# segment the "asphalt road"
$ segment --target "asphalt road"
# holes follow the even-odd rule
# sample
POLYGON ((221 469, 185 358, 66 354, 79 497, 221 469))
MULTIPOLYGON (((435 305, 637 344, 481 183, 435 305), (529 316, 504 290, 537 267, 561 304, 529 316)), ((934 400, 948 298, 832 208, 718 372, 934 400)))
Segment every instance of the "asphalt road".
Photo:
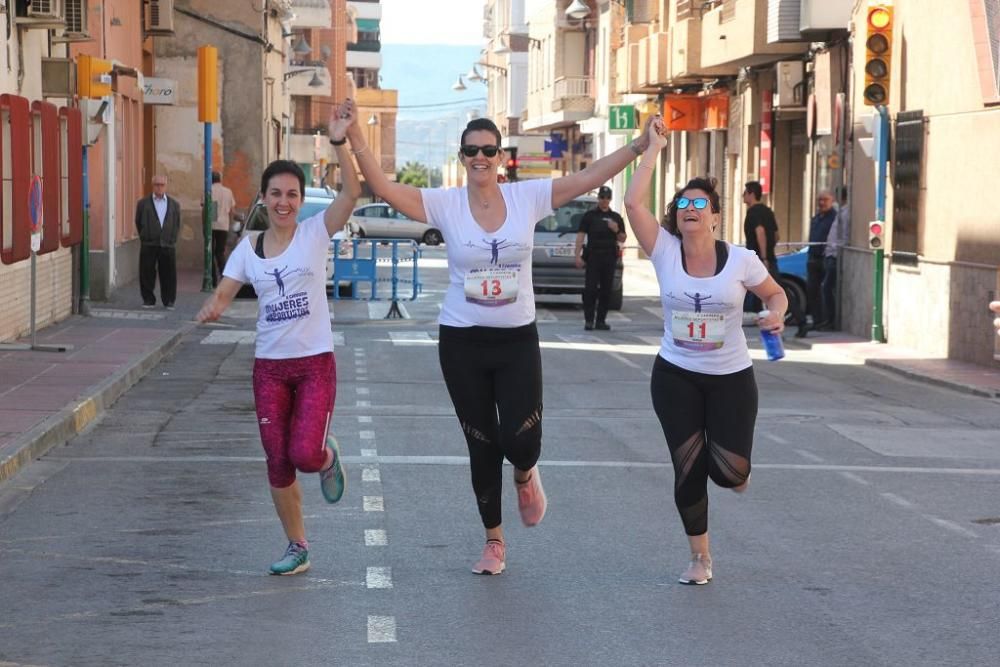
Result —
POLYGON ((350 462, 347 495, 338 506, 323 503, 315 475, 303 477, 313 569, 297 577, 267 577, 266 568, 286 546, 268 494, 250 387, 252 321, 245 303, 229 315, 233 329, 198 329, 87 432, 29 467, 0 490, 9 512, 0 519, 0 664, 31 665, 988 665, 1000 654, 1000 404, 916 383, 814 352, 791 350, 784 361, 768 364, 749 328, 761 398, 751 488, 744 496, 712 488, 709 505, 716 580, 700 588, 675 583, 687 560, 686 541, 672 501, 672 470, 649 397, 648 380, 661 325, 645 278, 630 276, 625 307, 609 332, 583 332, 581 310, 572 297, 539 304, 545 387, 543 469, 550 510, 539 528, 521 527, 512 488, 505 488, 508 572, 496 578, 471 575, 483 538, 472 495, 464 443, 438 368, 434 319, 446 276, 439 260, 427 262, 425 292, 403 321, 364 320, 367 304, 336 304, 347 319, 335 321, 339 384, 333 427, 350 462))

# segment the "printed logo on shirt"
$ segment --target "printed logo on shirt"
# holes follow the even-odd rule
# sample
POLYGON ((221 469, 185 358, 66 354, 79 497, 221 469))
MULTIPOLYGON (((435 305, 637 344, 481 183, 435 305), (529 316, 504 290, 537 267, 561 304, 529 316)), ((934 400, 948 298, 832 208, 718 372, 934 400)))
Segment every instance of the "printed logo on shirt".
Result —
MULTIPOLYGON (((294 275, 298 275, 308 278, 312 276, 313 272, 307 268, 289 270, 287 266, 281 269, 275 269, 262 272, 276 283, 278 291, 278 298, 264 304, 265 323, 278 324, 301 319, 309 316, 310 312, 309 294, 305 291, 298 291, 290 294, 286 292, 286 279, 294 275)), ((257 281, 258 285, 266 281, 265 279, 257 281)))
POLYGON ((482 239, 482 243, 466 242, 465 247, 487 251, 490 253, 490 265, 497 267, 519 268, 521 264, 507 265, 500 262, 500 251, 512 248, 522 252, 530 250, 529 246, 523 243, 515 242, 509 242, 505 239, 494 239, 492 240, 482 239))

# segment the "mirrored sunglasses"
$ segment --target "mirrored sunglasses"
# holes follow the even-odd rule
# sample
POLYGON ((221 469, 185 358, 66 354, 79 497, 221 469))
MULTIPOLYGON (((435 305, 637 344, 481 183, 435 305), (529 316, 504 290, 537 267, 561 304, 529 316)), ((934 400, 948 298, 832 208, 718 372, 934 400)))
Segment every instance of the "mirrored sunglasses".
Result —
POLYGON ((470 145, 462 145, 460 149, 463 155, 470 158, 475 157, 477 153, 481 151, 485 157, 490 158, 495 157, 499 151, 499 147, 495 145, 486 145, 482 146, 470 145))
POLYGON ((692 199, 685 197, 681 197, 676 200, 676 206, 678 210, 686 209, 693 203, 695 209, 702 210, 708 207, 709 202, 709 198, 700 197, 692 199))

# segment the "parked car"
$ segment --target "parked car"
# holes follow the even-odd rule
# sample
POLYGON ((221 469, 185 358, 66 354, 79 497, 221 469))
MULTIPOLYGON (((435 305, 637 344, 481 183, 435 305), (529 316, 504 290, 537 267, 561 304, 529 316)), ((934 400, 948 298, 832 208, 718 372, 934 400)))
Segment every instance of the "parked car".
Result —
MULTIPOLYGON (((269 222, 265 206, 259 196, 252 205, 246 221, 239 233, 240 242, 248 234, 266 230, 269 222)), ((297 215, 297 221, 302 221, 326 209, 336 196, 314 196, 307 193, 317 190, 316 188, 307 188, 305 197, 297 215)), ((346 226, 331 237, 327 258, 326 271, 327 291, 332 290, 332 282, 334 265, 333 252, 335 240, 348 241, 350 237, 349 230, 346 226)), ((256 294, 251 284, 244 284, 238 293, 236 298, 256 298, 256 294)), ((353 251, 352 244, 345 242, 341 242, 339 252, 341 257, 349 256, 353 251)), ((341 282, 340 289, 350 289, 350 282, 341 282)))
MULTIPOLYGON (((571 201, 537 223, 535 227, 532 261, 533 287, 536 294, 582 294, 585 286, 585 270, 575 267, 575 242, 581 219, 586 212, 597 205, 596 197, 584 196, 571 201)), ((624 267, 621 248, 619 248, 616 270, 614 275, 611 298, 609 306, 610 310, 621 310, 623 302, 622 274, 624 267)))
POLYGON ((356 209, 350 221, 352 232, 359 237, 414 240, 427 245, 439 245, 443 240, 440 230, 409 218, 386 203, 374 203, 361 206, 356 209))
POLYGON ((777 256, 778 282, 785 289, 789 302, 789 306, 786 317, 786 324, 798 324, 794 319, 794 313, 808 313, 808 307, 806 286, 808 247, 803 247, 795 251, 777 256))

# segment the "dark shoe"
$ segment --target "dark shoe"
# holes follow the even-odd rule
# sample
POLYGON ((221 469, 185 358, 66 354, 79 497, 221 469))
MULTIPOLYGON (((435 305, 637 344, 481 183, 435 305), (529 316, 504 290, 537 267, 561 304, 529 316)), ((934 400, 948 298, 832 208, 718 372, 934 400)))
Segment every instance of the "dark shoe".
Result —
POLYGON ((595 326, 596 330, 610 330, 611 328, 607 323, 603 322, 597 322, 595 326))
POLYGON ((594 329, 594 325, 593 323, 588 321, 589 322, 585 322, 585 327, 584 325, 585 330, 589 331, 594 329))
POLYGON ((809 327, 800 327, 795 334, 795 338, 805 338, 809 330, 809 327))
POLYGON ((141 307, 145 309, 150 309, 155 307, 155 303, 143 303, 141 307))

